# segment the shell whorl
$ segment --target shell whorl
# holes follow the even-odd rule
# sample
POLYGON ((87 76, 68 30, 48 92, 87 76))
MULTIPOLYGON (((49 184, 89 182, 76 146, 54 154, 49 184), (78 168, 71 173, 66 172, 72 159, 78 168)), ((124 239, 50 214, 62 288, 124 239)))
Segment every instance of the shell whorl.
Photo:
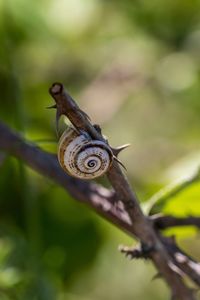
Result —
POLYGON ((69 127, 62 135, 59 141, 58 155, 58 159, 62 168, 69 174, 72 176, 83 179, 91 179, 102 176, 109 168, 113 160, 113 155, 112 151, 109 146, 105 143, 101 141, 96 140, 92 140, 90 136, 86 132, 80 133, 82 134, 77 133, 75 129, 69 127))

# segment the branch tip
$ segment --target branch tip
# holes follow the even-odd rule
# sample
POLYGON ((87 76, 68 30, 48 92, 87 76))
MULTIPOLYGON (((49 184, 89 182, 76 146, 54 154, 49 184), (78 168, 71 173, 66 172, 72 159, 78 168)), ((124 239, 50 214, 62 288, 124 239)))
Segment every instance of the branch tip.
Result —
POLYGON ((49 90, 50 94, 54 95, 59 94, 61 93, 63 89, 63 85, 60 83, 57 82, 53 83, 49 90))

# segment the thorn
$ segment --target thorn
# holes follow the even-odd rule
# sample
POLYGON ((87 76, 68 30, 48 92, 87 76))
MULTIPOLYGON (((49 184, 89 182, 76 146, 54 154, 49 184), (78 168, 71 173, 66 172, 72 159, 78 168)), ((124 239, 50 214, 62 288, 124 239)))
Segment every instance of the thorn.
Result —
POLYGON ((56 109, 57 108, 57 104, 52 105, 45 108, 47 109, 51 109, 55 108, 56 109))
POLYGON ((116 148, 111 148, 113 152, 116 157, 118 156, 120 152, 129 147, 131 144, 125 144, 116 148))
POLYGON ((155 274, 152 278, 152 281, 162 278, 162 274, 160 273, 155 274))
POLYGON ((56 116, 56 120, 55 121, 56 125, 55 123, 56 127, 56 133, 58 138, 59 136, 59 120, 61 115, 57 109, 56 116))
POLYGON ((96 130, 98 133, 102 134, 101 128, 100 125, 96 124, 93 125, 93 126, 96 130))
POLYGON ((56 114, 55 127, 56 125, 56 134, 58 138, 59 136, 59 120, 61 115, 57 108, 57 104, 52 105, 45 108, 47 109, 57 109, 56 114))
POLYGON ((116 162, 117 162, 127 171, 126 167, 125 167, 121 161, 114 155, 113 157, 116 162))

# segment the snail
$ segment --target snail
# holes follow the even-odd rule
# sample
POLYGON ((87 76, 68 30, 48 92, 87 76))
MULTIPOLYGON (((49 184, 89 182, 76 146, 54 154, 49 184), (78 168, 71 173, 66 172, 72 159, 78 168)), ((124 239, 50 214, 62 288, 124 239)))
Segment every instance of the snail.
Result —
POLYGON ((87 132, 83 131, 78 132, 75 128, 69 127, 63 132, 60 138, 58 146, 58 159, 61 166, 68 174, 74 177, 85 179, 91 179, 99 177, 106 173, 112 164, 114 157, 114 155, 111 149, 107 143, 102 141, 97 140, 93 140, 87 132))

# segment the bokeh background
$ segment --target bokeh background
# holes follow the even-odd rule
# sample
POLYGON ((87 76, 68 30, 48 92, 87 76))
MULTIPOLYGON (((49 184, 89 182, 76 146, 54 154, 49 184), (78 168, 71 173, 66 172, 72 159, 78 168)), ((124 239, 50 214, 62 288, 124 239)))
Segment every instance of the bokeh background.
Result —
MULTIPOLYGON (((54 81, 61 81, 83 109, 90 115, 94 123, 99 123, 113 147, 127 142, 133 145, 121 155, 121 159, 127 167, 127 174, 142 203, 144 203, 158 190, 170 182, 191 176, 199 166, 200 158, 200 98, 200 0, 170 0, 166 1, 122 0, 109 1, 93 0, 0 0, 0 119, 45 150, 56 152, 55 112, 44 109, 53 103, 48 93, 48 89, 54 81)), ((156 272, 150 263, 141 261, 128 261, 116 250, 119 244, 133 244, 131 239, 85 207, 77 203, 61 188, 4 153, 0 154, 0 300, 66 300, 149 299, 160 300, 168 299, 168 291, 162 280, 150 281, 156 272)), ((181 216, 190 215, 200 215, 200 185, 197 181, 186 190, 159 207, 159 211, 181 216)), ((196 258, 200 259, 200 238, 196 230, 183 228, 175 231, 180 244, 196 258)))

